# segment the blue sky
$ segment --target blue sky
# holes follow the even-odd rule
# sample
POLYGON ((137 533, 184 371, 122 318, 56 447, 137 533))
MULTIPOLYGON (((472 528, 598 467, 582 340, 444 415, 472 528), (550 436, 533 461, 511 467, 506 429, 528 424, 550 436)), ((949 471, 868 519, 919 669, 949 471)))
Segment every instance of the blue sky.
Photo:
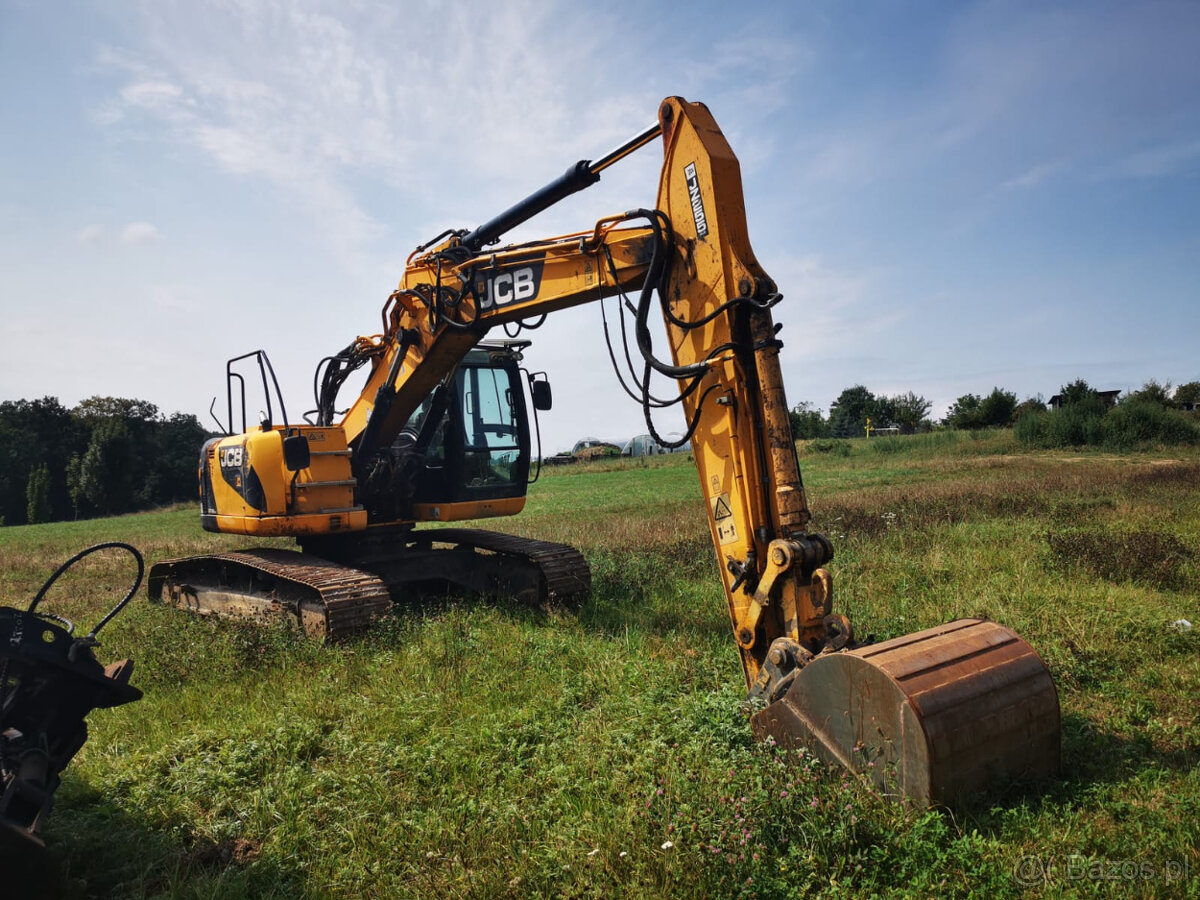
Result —
MULTIPOLYGON (((938 417, 959 394, 1002 388, 1047 397, 1079 376, 1101 389, 1134 389, 1150 378, 1178 383, 1200 378, 1200 3, 600 3, 268 2, 0 2, 0 400, 54 395, 69 406, 92 394, 135 397, 206 418, 227 358, 261 347, 270 353, 293 411, 309 408, 315 362, 377 326, 379 312, 413 247, 446 228, 477 225, 582 158, 594 158, 653 121, 659 99, 672 93, 707 102, 741 160, 751 238, 760 261, 781 287, 785 374, 790 402, 809 400, 824 410, 843 388, 860 382, 877 393, 917 392, 932 400, 938 417)), ((608 366, 598 307, 560 313, 538 332, 526 362, 551 374, 557 406, 542 422, 549 452, 587 435, 618 439, 643 431, 640 409, 621 393, 608 366)), ((649 147, 601 181, 513 233, 514 240, 580 230, 600 216, 653 202, 660 157, 649 147)))

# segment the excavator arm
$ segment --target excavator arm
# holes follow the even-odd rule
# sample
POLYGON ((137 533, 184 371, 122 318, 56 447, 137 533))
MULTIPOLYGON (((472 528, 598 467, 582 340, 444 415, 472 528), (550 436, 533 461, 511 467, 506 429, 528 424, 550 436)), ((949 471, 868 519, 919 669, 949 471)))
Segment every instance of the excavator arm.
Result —
MULTIPOLYGON (((774 641, 782 638, 813 655, 826 645, 828 629, 847 627, 831 618, 831 578, 821 566, 833 556, 828 540, 804 531, 810 517, 790 428, 779 360, 780 343, 770 310, 781 298, 749 245, 738 162, 706 107, 672 98, 661 104, 659 124, 635 141, 661 136, 665 154, 656 207, 600 221, 592 231, 485 252, 476 246, 509 222, 514 224, 538 202, 500 218, 503 225, 449 238, 410 259, 403 280, 384 308, 384 332, 368 383, 340 424, 360 460, 389 445, 417 407, 489 330, 616 294, 636 293, 635 336, 647 370, 677 379, 730 610, 748 684, 767 691, 766 659, 774 641), (650 339, 649 316, 662 315, 670 353, 659 359, 650 339)), ((591 165, 581 162, 563 180, 591 165)))

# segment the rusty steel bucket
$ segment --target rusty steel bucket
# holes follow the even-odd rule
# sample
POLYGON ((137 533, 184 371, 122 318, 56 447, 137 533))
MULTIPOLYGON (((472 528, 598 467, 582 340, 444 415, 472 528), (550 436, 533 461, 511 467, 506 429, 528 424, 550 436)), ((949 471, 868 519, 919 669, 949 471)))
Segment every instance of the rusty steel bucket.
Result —
POLYGON ((772 737, 785 748, 807 747, 827 761, 870 775, 881 791, 903 795, 917 803, 949 805, 977 790, 1009 780, 1051 776, 1058 771, 1060 752, 1060 711, 1055 685, 1044 662, 1022 637, 994 622, 978 619, 963 619, 880 643, 817 657, 802 670, 784 696, 753 716, 752 723, 757 738, 772 737))

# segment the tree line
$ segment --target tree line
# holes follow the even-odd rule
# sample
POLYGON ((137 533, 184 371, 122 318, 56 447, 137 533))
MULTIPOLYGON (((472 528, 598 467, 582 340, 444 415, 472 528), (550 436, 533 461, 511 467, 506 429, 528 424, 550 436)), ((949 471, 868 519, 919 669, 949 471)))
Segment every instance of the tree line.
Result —
POLYGON ((831 403, 828 419, 811 402, 800 402, 789 413, 794 438, 807 439, 832 437, 841 438, 865 435, 868 422, 874 427, 897 427, 901 433, 909 434, 933 427, 927 416, 932 404, 928 400, 911 392, 890 396, 875 394, 862 385, 856 385, 842 391, 838 398, 831 403))
POLYGON ((113 515, 196 498, 199 451, 208 434, 193 415, 178 413, 164 417, 154 404, 141 400, 94 396, 67 410, 55 397, 0 402, 0 525, 32 524, 85 517, 113 515))
POLYGON ((1019 402, 1016 393, 996 387, 987 395, 968 393, 957 398, 940 423, 927 418, 932 403, 910 391, 896 396, 876 395, 860 384, 846 389, 831 404, 828 418, 810 402, 800 402, 789 412, 793 433, 797 439, 864 437, 868 423, 875 429, 893 427, 905 435, 938 427, 965 430, 1018 426, 1017 435, 1024 443, 1041 446, 1079 446, 1091 443, 1123 447, 1140 440, 1170 443, 1194 442, 1200 406, 1200 382, 1190 382, 1174 388, 1151 379, 1139 390, 1126 393, 1116 404, 1108 404, 1082 378, 1060 387, 1058 409, 1051 410, 1039 395, 1019 402))

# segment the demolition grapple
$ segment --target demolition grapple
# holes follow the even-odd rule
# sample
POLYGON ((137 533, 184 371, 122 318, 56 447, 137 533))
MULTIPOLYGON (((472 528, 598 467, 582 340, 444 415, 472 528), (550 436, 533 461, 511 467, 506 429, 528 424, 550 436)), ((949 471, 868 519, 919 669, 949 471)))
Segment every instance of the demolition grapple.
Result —
POLYGON ((98 632, 127 604, 139 588, 145 567, 141 554, 129 544, 108 541, 85 549, 61 565, 45 583, 24 611, 0 605, 0 831, 40 846, 39 829, 50 809, 62 772, 87 739, 86 717, 93 709, 119 706, 142 698, 142 692, 128 683, 134 666, 128 658, 105 666, 94 657, 98 632), (74 637, 75 624, 62 616, 40 611, 39 605, 53 583, 78 561, 95 552, 112 548, 127 551, 136 560, 137 573, 130 591, 84 637, 74 637))

